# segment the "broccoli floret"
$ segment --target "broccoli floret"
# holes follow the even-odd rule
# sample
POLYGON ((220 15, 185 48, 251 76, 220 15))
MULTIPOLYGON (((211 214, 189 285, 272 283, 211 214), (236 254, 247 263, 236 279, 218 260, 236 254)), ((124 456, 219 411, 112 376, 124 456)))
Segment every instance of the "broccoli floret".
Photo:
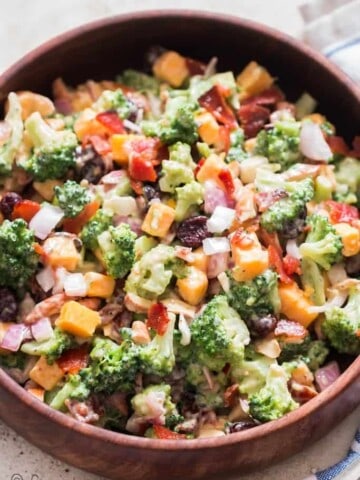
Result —
POLYGON ((5 117, 5 123, 11 127, 11 132, 10 137, 6 143, 0 147, 0 176, 5 176, 11 174, 13 163, 15 159, 17 151, 21 143, 23 134, 23 124, 21 112, 21 105, 17 95, 15 93, 11 92, 8 97, 9 108, 6 116, 5 117))
POLYGON ((239 392, 242 394, 251 395, 259 391, 265 384, 267 375, 271 365, 276 363, 273 359, 257 353, 253 352, 251 348, 247 348, 245 352, 245 359, 238 365, 232 368, 230 374, 233 381, 239 385, 239 392), (249 350, 251 351, 251 355, 247 355, 249 350))
POLYGON ((169 313, 169 322, 166 331, 163 335, 157 334, 154 337, 151 342, 143 346, 140 350, 139 354, 141 369, 144 373, 162 376, 171 373, 175 365, 174 344, 175 315, 169 313))
POLYGON ((10 287, 16 290, 20 289, 26 285, 30 278, 35 273, 38 262, 38 256, 34 249, 34 244, 35 240, 34 233, 28 229, 25 221, 21 219, 13 221, 5 220, 0 226, 0 286, 5 286, 10 287))
POLYGON ((304 361, 310 369, 310 370, 315 371, 324 364, 329 353, 329 350, 323 340, 313 340, 309 334, 302 342, 296 343, 286 343, 280 342, 281 348, 281 353, 278 359, 279 363, 290 362, 300 360, 304 361))
POLYGON ((356 355, 360 354, 360 292, 359 288, 353 288, 349 293, 348 301, 344 307, 333 307, 325 312, 325 320, 322 325, 323 332, 329 341, 332 347, 341 353, 346 353, 352 355, 356 355))
POLYGON ((304 290, 310 293, 310 297, 315 305, 322 305, 326 302, 325 289, 325 282, 324 277, 320 268, 314 261, 309 258, 302 258, 301 263, 301 282, 304 290))
POLYGON ((77 138, 74 132, 69 130, 57 131, 53 130, 45 121, 38 112, 34 112, 25 122, 25 128, 28 135, 34 146, 32 155, 22 164, 23 168, 31 174, 37 181, 44 181, 50 179, 58 179, 64 177, 68 170, 75 165, 75 150, 78 144, 77 138))
POLYGON ((229 303, 239 314, 245 320, 260 318, 266 315, 279 312, 280 308, 280 300, 278 292, 278 283, 277 274, 271 270, 267 270, 260 275, 256 276, 253 280, 245 282, 238 282, 234 280, 232 276, 228 273, 230 284, 230 288, 227 294, 229 303))
POLYGON ((244 149, 244 142, 245 138, 243 130, 239 128, 240 129, 233 130, 230 134, 230 147, 228 151, 227 155, 225 159, 228 164, 232 161, 236 161, 241 162, 243 159, 248 157, 248 155, 244 149))
POLYGON ((72 336, 58 328, 54 328, 54 333, 52 337, 46 340, 40 342, 34 341, 26 342, 21 346, 21 351, 29 355, 40 356, 45 356, 48 364, 53 364, 55 360, 59 358, 65 350, 67 350, 72 347, 75 343, 73 336, 72 336))
POLYGON ((195 164, 192 159, 191 154, 191 149, 189 145, 179 142, 169 147, 170 159, 162 162, 162 176, 159 182, 160 189, 165 192, 175 193, 175 188, 182 184, 186 184, 194 181, 193 169, 195 168, 195 164))
POLYGON ((329 222, 326 217, 318 214, 314 214, 307 219, 307 224, 311 229, 306 238, 304 243, 301 244, 299 248, 302 256, 305 258, 310 258, 323 268, 327 270, 331 269, 331 265, 339 261, 342 257, 342 250, 343 246, 341 237, 337 234, 335 229, 329 222))
POLYGON ((284 369, 277 365, 271 365, 266 380, 266 384, 256 393, 249 396, 249 407, 251 416, 261 422, 266 422, 278 419, 287 413, 295 409, 299 406, 292 398, 287 386, 288 376, 284 369))
POLYGON ((176 258, 174 248, 166 245, 160 244, 145 253, 141 259, 135 263, 127 279, 124 291, 134 293, 144 298, 155 299, 159 296, 164 293, 173 276, 182 276, 186 269, 185 264, 182 260, 176 258))
POLYGON ((249 331, 246 325, 235 310, 229 306, 226 296, 218 295, 211 299, 201 314, 196 317, 191 324, 190 328, 192 336, 192 340, 196 348, 197 356, 200 362, 204 365, 215 371, 221 371, 226 363, 237 364, 243 359, 245 345, 249 344, 250 340, 250 336, 249 331))
POLYGON ((127 98, 124 94, 121 89, 112 91, 110 90, 105 90, 100 96, 93 106, 94 109, 101 112, 106 111, 116 111, 121 119, 125 119, 129 117, 132 113, 136 113, 137 109, 136 105, 127 98))
POLYGON ((50 395, 49 406, 57 410, 64 411, 66 410, 65 401, 69 399, 85 400, 90 394, 89 390, 79 375, 69 375, 68 379, 62 387, 55 392, 54 396, 50 395))
POLYGON ((109 406, 105 404, 103 413, 101 415, 97 426, 110 430, 118 432, 122 432, 125 431, 126 417, 123 412, 116 408, 109 406))
POLYGON ((131 69, 126 69, 121 75, 117 77, 117 81, 120 83, 133 88, 136 90, 145 92, 150 91, 154 93, 154 94, 158 94, 160 84, 158 80, 154 77, 143 73, 139 71, 131 69))
POLYGON ((280 121, 275 123, 274 127, 270 130, 261 130, 256 138, 255 153, 267 157, 270 162, 280 164, 282 169, 285 170, 296 163, 300 162, 302 158, 302 155, 299 149, 300 139, 300 123, 293 121, 280 121))
POLYGON ((12 353, 4 355, 0 355, 0 367, 4 368, 5 369, 18 369, 22 371, 23 371, 27 362, 28 358, 28 356, 22 352, 15 352, 17 353, 12 353))
POLYGON ((86 248, 93 251, 97 249, 99 245, 98 238, 103 232, 107 231, 112 224, 112 216, 106 213, 100 208, 93 217, 88 221, 84 227, 81 232, 80 237, 83 243, 86 248))
POLYGON ((76 217, 84 208, 91 200, 88 190, 80 185, 76 182, 71 180, 67 180, 62 187, 56 185, 54 189, 55 197, 55 204, 59 206, 64 212, 65 217, 70 218, 76 217))
POLYGON ((304 224, 304 219, 306 216, 306 203, 312 199, 314 195, 314 185, 311 177, 298 182, 285 182, 284 189, 287 194, 286 198, 282 198, 271 205, 261 216, 261 226, 269 232, 278 231, 288 237, 293 238, 297 236, 301 231, 304 224))
POLYGON ((350 157, 346 157, 338 163, 335 170, 336 186, 335 199, 347 203, 357 203, 359 206, 360 198, 360 164, 359 160, 350 157))
POLYGON ((200 408, 220 408, 224 406, 224 394, 227 383, 227 378, 223 371, 216 374, 212 371, 211 375, 213 383, 210 389, 210 387, 204 372, 204 367, 197 363, 192 363, 187 367, 185 380, 195 391, 195 403, 200 408))
POLYGON ((90 365, 79 372, 79 374, 86 387, 92 392, 99 393, 111 394, 117 391, 121 391, 130 392, 134 390, 135 382, 135 377, 139 370, 139 350, 137 346, 127 339, 119 345, 107 338, 96 337, 93 343, 93 347, 90 353, 90 365))
POLYGON ((99 245, 102 253, 102 257, 108 274, 115 278, 124 278, 133 266, 135 259, 135 245, 136 235, 127 224, 121 224, 116 227, 110 226, 108 230, 102 233, 98 238, 99 245))
POLYGON ((175 189, 177 198, 175 210, 175 220, 180 221, 184 220, 192 211, 193 207, 201 205, 204 201, 204 188, 199 182, 193 181, 185 185, 175 189))

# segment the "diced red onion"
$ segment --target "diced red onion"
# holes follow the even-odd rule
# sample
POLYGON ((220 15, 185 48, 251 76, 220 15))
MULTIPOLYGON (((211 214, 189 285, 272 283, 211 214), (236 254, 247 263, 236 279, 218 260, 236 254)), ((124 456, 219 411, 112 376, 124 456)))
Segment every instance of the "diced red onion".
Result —
POLYGON ((39 211, 35 215, 31 220, 29 224, 30 229, 34 230, 35 236, 40 239, 43 240, 48 237, 48 236, 58 224, 62 219, 64 217, 64 213, 62 209, 58 207, 45 203, 39 211))
POLYGON ((48 266, 44 268, 36 275, 36 279, 38 283, 45 293, 46 292, 47 292, 53 288, 55 284, 54 272, 50 266, 48 266))
POLYGON ((127 119, 124 119, 123 121, 123 125, 129 130, 137 133, 141 133, 141 128, 136 123, 132 122, 127 119))
POLYGON ((69 115, 74 112, 73 111, 72 105, 69 99, 67 98, 57 98, 54 102, 55 107, 57 111, 58 112, 64 115, 69 115))
POLYGON ((306 121, 302 125, 300 135, 300 150, 304 156, 310 159, 320 161, 327 161, 332 158, 332 152, 324 137, 319 125, 311 122, 306 121))
POLYGON ((295 258, 300 260, 302 257, 299 248, 295 239, 291 239, 287 241, 286 246, 286 250, 287 254, 295 258))
POLYGON ((328 272, 328 277, 331 284, 331 285, 335 285, 347 279, 349 277, 348 276, 345 269, 344 264, 340 263, 340 264, 333 265, 328 272))
POLYGON ((216 278, 219 274, 227 270, 228 266, 229 256, 228 250, 224 252, 218 253, 210 255, 208 260, 207 271, 208 278, 213 279, 211 278, 216 278))
POLYGON ((24 340, 32 338, 30 328, 22 324, 13 324, 15 325, 10 325, 5 334, 0 345, 0 347, 6 350, 14 352, 18 351, 21 345, 24 340))
POLYGON ((143 234, 141 228, 142 222, 139 218, 135 218, 121 215, 114 217, 114 222, 115 226, 117 226, 123 223, 127 224, 129 225, 131 230, 138 235, 139 235, 143 234))
POLYGON ((315 377, 316 383, 320 391, 324 390, 337 380, 337 379, 341 374, 337 361, 334 361, 329 363, 315 372, 315 377))
POLYGON ((212 181, 208 181, 204 183, 204 209, 205 213, 209 214, 213 213, 217 206, 229 207, 227 197, 224 191, 220 188, 212 181))
POLYGON ((221 233, 224 231, 229 229, 233 222, 235 218, 236 214, 235 210, 226 207, 220 206, 216 206, 216 207, 211 217, 208 219, 207 224, 208 231, 212 233, 221 233))
POLYGON ((79 297, 83 297, 87 295, 88 286, 82 273, 74 273, 67 275, 64 281, 64 290, 67 296, 79 297))
POLYGON ((119 196, 114 196, 104 200, 103 207, 104 211, 114 214, 123 215, 121 216, 135 215, 138 213, 138 209, 135 198, 128 196, 121 197, 119 196))
MULTIPOLYGON (((229 252, 230 250, 230 243, 228 238, 226 237, 208 237, 210 238, 205 238, 203 241, 203 247, 205 255, 213 255, 215 254, 229 252)), ((217 272, 216 276, 221 272, 217 272)))
POLYGON ((49 318, 47 317, 43 317, 35 323, 31 325, 31 331, 32 335, 36 341, 41 342, 53 337, 54 336, 54 332, 49 318))

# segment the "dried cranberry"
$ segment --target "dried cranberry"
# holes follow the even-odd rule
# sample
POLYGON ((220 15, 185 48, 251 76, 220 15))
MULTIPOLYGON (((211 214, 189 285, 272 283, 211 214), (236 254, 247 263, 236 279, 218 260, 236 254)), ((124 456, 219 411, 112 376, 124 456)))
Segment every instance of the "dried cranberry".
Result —
POLYGON ((0 201, 0 210, 4 217, 6 218, 10 218, 15 205, 22 200, 22 197, 18 194, 14 192, 9 192, 4 195, 0 201))
POLYGON ((255 319, 251 319, 249 322, 249 327, 252 335, 256 337, 264 337, 275 330, 277 324, 277 320, 275 316, 269 314, 263 317, 255 319))
POLYGON ((299 211, 298 217, 285 223, 281 232, 280 232, 284 238, 289 239, 293 239, 297 237, 300 233, 302 233, 305 227, 307 214, 307 210, 305 206, 304 206, 300 212, 299 211))
POLYGON ((254 427, 258 425, 255 422, 251 421, 237 421, 239 422, 235 422, 229 425, 229 433, 237 433, 254 427))
POLYGON ((196 248, 202 245, 202 241, 208 236, 207 223, 207 216, 195 216, 189 218, 185 220, 178 226, 176 234, 177 237, 183 245, 187 247, 196 248))
POLYGON ((15 295, 12 291, 5 287, 0 288, 0 320, 7 322, 8 321, 14 321, 17 314, 18 308, 17 302, 15 296, 15 295))

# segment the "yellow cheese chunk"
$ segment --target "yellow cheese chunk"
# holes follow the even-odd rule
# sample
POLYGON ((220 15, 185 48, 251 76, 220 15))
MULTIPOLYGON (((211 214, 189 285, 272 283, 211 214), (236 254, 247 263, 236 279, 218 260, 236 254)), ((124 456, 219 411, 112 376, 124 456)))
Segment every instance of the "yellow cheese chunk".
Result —
POLYGON ((279 294, 281 302, 281 307, 280 312, 286 315, 291 320, 297 321, 306 328, 315 320, 318 314, 311 311, 310 308, 315 305, 306 296, 303 290, 301 290, 297 284, 295 282, 288 284, 281 284, 279 287, 279 294))
POLYGON ((247 281, 251 280, 262 273, 268 268, 269 264, 269 259, 267 250, 263 250, 260 248, 245 249, 235 248, 233 251, 233 257, 235 264, 235 266, 232 271, 232 275, 236 281, 247 281))
POLYGON ((115 281, 112 277, 95 272, 87 272, 84 276, 86 282, 88 286, 87 296, 92 297, 109 298, 113 293, 115 286, 115 281))
POLYGON ((204 250, 203 252, 203 247, 198 247, 197 249, 192 252, 191 257, 192 255, 192 260, 188 262, 190 266, 193 266, 202 271, 206 273, 207 271, 208 264, 209 260, 209 256, 205 255, 204 250))
POLYGON ((169 231, 172 224, 175 218, 175 210, 167 205, 160 203, 153 203, 150 207, 148 211, 141 227, 144 232, 148 234, 153 236, 162 238, 166 236, 169 231))
POLYGON ((76 336, 85 337, 85 338, 90 337, 94 334, 96 327, 100 325, 101 321, 99 313, 88 308, 75 301, 69 301, 62 306, 60 313, 60 315, 55 323, 60 329, 76 336))
POLYGON ((189 73, 186 62, 186 59, 180 55, 176 52, 172 51, 167 51, 161 55, 157 58, 153 65, 153 72, 156 78, 160 80, 168 83, 174 87, 180 87, 189 75, 189 73))
POLYGON ((255 95, 260 93, 266 89, 270 88, 274 80, 266 69, 254 61, 251 61, 243 70, 237 77, 236 81, 242 90, 240 96, 241 99, 255 95))
POLYGON ((127 166, 129 161, 130 145, 131 141, 146 138, 141 135, 129 134, 116 134, 111 136, 110 141, 113 159, 115 162, 121 166, 127 166))
POLYGON ((31 380, 32 380, 48 391, 53 389, 63 377, 64 373, 57 364, 55 361, 52 365, 48 364, 45 357, 40 357, 36 364, 32 369, 29 374, 31 380))
POLYGON ((34 181, 33 184, 34 189, 46 200, 48 201, 52 201, 54 196, 54 187, 62 185, 62 182, 58 180, 52 180, 50 179, 43 182, 40 182, 34 181))
POLYGON ((343 243, 343 247, 342 252, 344 256, 348 257, 356 255, 360 252, 360 233, 359 229, 352 226, 347 223, 339 223, 334 225, 335 230, 341 238, 343 243))
POLYGON ((55 268, 62 267, 69 271, 74 271, 81 259, 81 254, 76 248, 73 238, 71 236, 61 235, 53 235, 45 240, 43 247, 46 254, 46 260, 48 264, 55 268))
POLYGON ((218 143, 220 139, 220 127, 211 113, 207 112, 200 114, 196 116, 195 120, 198 127, 198 133, 202 141, 209 145, 213 145, 218 143))
POLYGON ((211 154, 205 161, 197 174, 197 179, 200 183, 204 183, 206 181, 210 180, 217 183, 223 190, 224 186, 219 178, 219 174, 223 169, 227 167, 222 158, 215 154, 211 154))
POLYGON ((189 267, 189 272, 187 277, 177 280, 177 285, 179 293, 183 300, 192 305, 196 306, 202 301, 205 296, 208 286, 208 279, 206 274, 202 271, 197 268, 193 267, 189 267))

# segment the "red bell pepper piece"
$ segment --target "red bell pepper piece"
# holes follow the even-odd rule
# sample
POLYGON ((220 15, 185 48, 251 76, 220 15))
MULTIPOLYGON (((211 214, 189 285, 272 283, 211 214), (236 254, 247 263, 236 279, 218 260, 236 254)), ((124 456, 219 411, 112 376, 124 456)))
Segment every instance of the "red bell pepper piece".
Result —
POLYGON ((259 94, 248 98, 241 101, 242 105, 254 104, 259 105, 266 106, 270 106, 282 101, 285 99, 284 95, 278 87, 272 86, 259 94))
POLYGON ((197 164, 194 170, 194 174, 196 178, 197 176, 197 175, 201 169, 201 168, 204 164, 206 160, 206 158, 202 157, 197 164))
POLYGON ((288 254, 283 258, 283 265, 285 273, 289 276, 293 275, 295 273, 299 275, 301 274, 301 267, 300 260, 288 254))
POLYGON ((26 222, 30 222, 34 215, 39 211, 41 207, 39 203, 30 200, 24 199, 26 200, 22 200, 15 204, 15 205, 12 212, 12 219, 14 220, 20 218, 26 221, 26 222))
POLYGON ((227 194, 231 197, 234 193, 235 191, 235 187, 234 180, 229 169, 228 168, 224 168, 219 172, 218 177, 224 186, 225 189, 227 194))
POLYGON ((199 104, 213 115, 219 123, 226 125, 231 128, 235 128, 238 126, 235 115, 231 109, 226 103, 223 96, 221 94, 221 90, 218 85, 214 85, 211 89, 200 96, 198 100, 199 104))
POLYGON ((326 140, 333 154, 338 154, 343 155, 345 156, 349 154, 349 149, 345 142, 343 138, 339 136, 330 135, 326 137, 326 140))
POLYGON ((349 205, 344 203, 338 202, 332 200, 324 201, 324 206, 329 212, 330 218, 333 223, 350 223, 355 220, 359 220, 359 213, 358 209, 354 206, 349 205))
POLYGON ((129 172, 130 176, 135 180, 155 182, 157 178, 157 173, 154 167, 156 165, 160 162, 158 155, 161 148, 161 144, 158 139, 147 138, 132 141, 130 145, 129 172))
POLYGON ((80 214, 73 218, 66 218, 63 222, 63 229, 67 232, 77 234, 81 231, 84 226, 95 214, 100 207, 100 203, 95 200, 85 206, 83 210, 80 214))
POLYGON ((186 66, 189 72, 190 76, 201 75, 203 75, 206 69, 206 65, 203 63, 193 59, 189 57, 185 57, 186 66))
POLYGON ((102 112, 100 113, 96 116, 96 120, 104 126, 113 134, 119 134, 126 133, 126 130, 121 119, 119 118, 118 114, 114 111, 108 111, 106 112, 102 112))
POLYGON ((272 246, 274 245, 269 245, 268 247, 269 261, 270 265, 274 267, 280 278, 281 282, 285 283, 286 284, 292 283, 293 280, 286 274, 284 267, 282 258, 276 247, 272 246))
POLYGON ((169 319, 166 307, 161 303, 157 303, 150 306, 148 313, 148 317, 146 323, 147 327, 155 330, 158 335, 164 335, 167 329, 168 324, 170 320, 169 319))
POLYGON ((255 137, 257 134, 263 127, 268 120, 270 114, 270 110, 260 105, 252 103, 250 104, 241 106, 237 113, 239 119, 244 130, 245 136, 249 138, 255 137))
POLYGON ((179 434, 181 433, 174 432, 167 428, 163 426, 159 425, 153 425, 153 429, 157 439, 171 440, 182 439, 186 438, 187 437, 183 434, 179 434))
POLYGON ((82 369, 86 367, 88 362, 88 349, 86 344, 78 348, 68 350, 63 353, 60 358, 57 359, 57 363, 58 365, 64 373, 76 374, 82 369))

